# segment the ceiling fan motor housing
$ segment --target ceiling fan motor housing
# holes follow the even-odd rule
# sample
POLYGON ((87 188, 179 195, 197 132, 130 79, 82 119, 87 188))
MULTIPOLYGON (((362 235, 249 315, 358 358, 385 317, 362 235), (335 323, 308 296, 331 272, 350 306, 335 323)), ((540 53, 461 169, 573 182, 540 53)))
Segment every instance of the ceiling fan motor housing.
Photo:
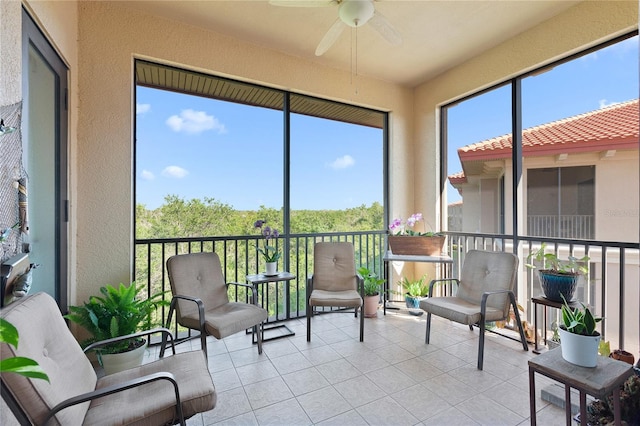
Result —
POLYGON ((344 23, 352 27, 358 27, 364 25, 373 17, 375 10, 372 0, 344 0, 339 7, 339 17, 344 23))

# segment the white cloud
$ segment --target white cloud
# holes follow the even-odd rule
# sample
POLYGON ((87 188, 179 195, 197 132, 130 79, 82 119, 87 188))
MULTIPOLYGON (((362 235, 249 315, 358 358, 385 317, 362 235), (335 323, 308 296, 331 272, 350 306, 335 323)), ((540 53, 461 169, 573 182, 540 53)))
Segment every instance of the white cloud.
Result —
POLYGON ((190 173, 186 170, 178 166, 168 166, 162 171, 162 175, 166 177, 173 178, 179 178, 177 179, 183 178, 189 174, 190 173))
POLYGON ((344 169, 352 166, 355 164, 355 160, 349 155, 345 155, 343 156, 338 158, 331 163, 329 165, 330 168, 337 169, 344 169))
POLYGON ((139 115, 144 114, 149 111, 150 111, 151 107, 151 105, 149 104, 136 104, 136 115, 139 115))
POLYGON ((166 123, 173 131, 178 132, 183 131, 190 134, 197 134, 209 130, 217 131, 219 134, 226 133, 226 128, 217 118, 202 111, 195 111, 191 109, 182 110, 179 115, 173 115, 167 119, 166 123))
POLYGON ((150 181, 155 179, 155 175, 150 171, 146 170, 143 170, 141 173, 141 178, 144 180, 150 181))
POLYGON ((608 107, 620 103, 618 102, 612 101, 610 102, 605 99, 601 99, 599 102, 599 107, 600 109, 608 107))

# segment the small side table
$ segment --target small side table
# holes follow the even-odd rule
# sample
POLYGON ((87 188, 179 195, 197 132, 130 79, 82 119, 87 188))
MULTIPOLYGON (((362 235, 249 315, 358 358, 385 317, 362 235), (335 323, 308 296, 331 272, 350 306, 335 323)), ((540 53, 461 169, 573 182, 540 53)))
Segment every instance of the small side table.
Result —
POLYGON ((579 366, 565 361, 562 357, 561 348, 556 348, 533 358, 528 361, 529 369, 530 417, 530 426, 536 426, 535 389, 535 376, 536 372, 564 384, 565 388, 565 402, 566 424, 571 426, 571 410, 570 393, 571 386, 580 392, 580 417, 581 425, 586 425, 587 418, 586 409, 586 393, 603 400, 607 395, 613 393, 614 409, 614 421, 617 426, 621 425, 620 402, 620 388, 630 375, 635 374, 631 365, 627 363, 598 355, 597 366, 592 368, 579 366))
MULTIPOLYGON (((258 286, 273 282, 277 284, 279 282, 287 282, 296 278, 296 276, 288 272, 280 272, 275 275, 256 274, 248 275, 246 277, 247 282, 253 286, 254 294, 258 295, 258 286)), ((291 336, 296 334, 292 330, 288 328, 286 324, 278 324, 268 327, 268 328, 263 325, 263 341, 273 340, 291 336), (287 333, 268 338, 264 338, 264 331, 276 329, 278 328, 283 328, 287 330, 287 333)), ((257 343, 255 340, 253 343, 257 343)))
MULTIPOLYGON (((544 334, 544 343, 547 344, 547 307, 553 307, 551 308, 561 309, 563 303, 550 300, 543 296, 536 297, 532 297, 531 300, 534 306, 534 336, 535 344, 533 352, 536 354, 540 354, 539 344, 539 340, 537 331, 538 329, 538 312, 537 305, 540 304, 544 306, 543 326, 544 334)), ((572 301, 568 303, 570 308, 577 308, 581 307, 580 302, 576 301, 572 301)))

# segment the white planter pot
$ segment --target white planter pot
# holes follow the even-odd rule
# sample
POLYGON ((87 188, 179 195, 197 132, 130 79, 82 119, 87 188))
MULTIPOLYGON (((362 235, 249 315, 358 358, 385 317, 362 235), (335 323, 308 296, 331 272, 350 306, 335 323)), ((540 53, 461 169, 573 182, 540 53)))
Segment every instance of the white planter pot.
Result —
POLYGON ((276 275, 277 273, 277 262, 267 262, 266 265, 266 270, 265 275, 276 275))
POLYGON ((561 328, 558 329, 560 336, 562 356, 566 361, 584 367, 595 367, 597 364, 597 360, 599 343, 601 339, 601 335, 593 336, 587 336, 571 333, 561 328))
POLYGON ((133 350, 126 352, 114 354, 102 354, 101 357, 102 366, 106 375, 112 374, 117 372, 136 367, 142 364, 147 345, 146 341, 145 344, 133 350))

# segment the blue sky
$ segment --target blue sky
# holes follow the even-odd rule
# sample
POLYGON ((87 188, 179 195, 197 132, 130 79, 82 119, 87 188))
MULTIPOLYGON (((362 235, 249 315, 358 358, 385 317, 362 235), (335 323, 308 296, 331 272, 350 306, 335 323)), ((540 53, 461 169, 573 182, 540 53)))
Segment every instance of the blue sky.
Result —
MULTIPOLYGON (((282 112, 146 88, 137 87, 136 201, 152 209, 162 205, 165 195, 177 195, 185 199, 210 197, 240 210, 256 210, 262 205, 278 209, 282 206, 283 147, 282 112)), ((293 209, 345 209, 382 201, 382 134, 381 130, 320 119, 296 115, 292 117, 291 200, 293 209)), ((637 98, 639 93, 638 36, 560 66, 551 71, 523 80, 523 124, 525 128, 595 110, 604 106, 637 98)), ((510 132, 510 88, 506 87, 457 105, 449 110, 449 174, 460 171, 456 148, 510 132)), ((449 195, 449 202, 456 200, 457 191, 449 195)))

